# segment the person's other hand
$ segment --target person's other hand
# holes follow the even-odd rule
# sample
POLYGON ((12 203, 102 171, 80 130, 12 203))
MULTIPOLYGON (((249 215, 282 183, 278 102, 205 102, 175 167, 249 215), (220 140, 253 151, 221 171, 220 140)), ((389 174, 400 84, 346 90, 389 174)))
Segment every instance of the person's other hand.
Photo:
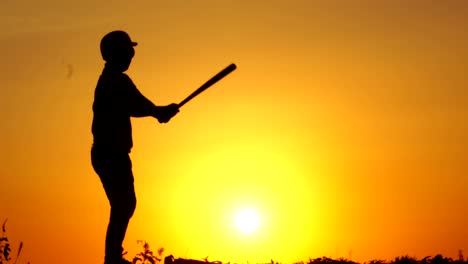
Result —
POLYGON ((159 123, 165 123, 169 122, 171 118, 175 116, 179 111, 179 107, 178 104, 172 103, 172 104, 165 106, 160 107, 158 113, 157 117, 156 117, 159 123))

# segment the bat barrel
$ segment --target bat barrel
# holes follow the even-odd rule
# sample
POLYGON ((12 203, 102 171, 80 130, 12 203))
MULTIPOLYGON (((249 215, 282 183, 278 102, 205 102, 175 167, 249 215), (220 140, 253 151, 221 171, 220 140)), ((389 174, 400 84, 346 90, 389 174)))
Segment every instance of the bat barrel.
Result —
POLYGON ((186 98, 178 104, 179 108, 181 107, 189 101, 208 88, 217 82, 236 69, 238 67, 233 63, 232 63, 224 69, 209 80, 191 94, 186 98))

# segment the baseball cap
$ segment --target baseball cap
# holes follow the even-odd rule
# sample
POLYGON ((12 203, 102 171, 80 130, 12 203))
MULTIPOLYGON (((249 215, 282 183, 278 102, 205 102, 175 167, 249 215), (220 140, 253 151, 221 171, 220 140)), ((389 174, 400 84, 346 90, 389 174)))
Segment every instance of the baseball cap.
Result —
POLYGON ((124 31, 120 30, 116 30, 109 33, 104 36, 101 41, 100 46, 101 53, 103 57, 105 60, 117 52, 126 48, 131 47, 137 46, 137 43, 132 41, 129 35, 124 31))

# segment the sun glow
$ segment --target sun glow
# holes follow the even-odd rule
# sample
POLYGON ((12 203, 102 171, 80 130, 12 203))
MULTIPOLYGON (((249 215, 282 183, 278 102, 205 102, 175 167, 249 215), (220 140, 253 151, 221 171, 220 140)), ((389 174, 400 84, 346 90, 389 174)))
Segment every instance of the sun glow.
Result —
POLYGON ((235 220, 235 225, 236 227, 242 234, 249 235, 257 231, 260 225, 260 218, 256 210, 251 208, 247 208, 245 209, 240 210, 236 213, 235 220))

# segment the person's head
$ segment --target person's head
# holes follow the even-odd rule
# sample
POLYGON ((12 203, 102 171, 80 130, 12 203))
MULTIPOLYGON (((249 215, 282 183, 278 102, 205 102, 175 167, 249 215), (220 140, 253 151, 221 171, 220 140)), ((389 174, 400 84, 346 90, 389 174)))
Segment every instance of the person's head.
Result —
POLYGON ((105 35, 102 39, 100 45, 101 54, 103 59, 109 64, 113 67, 123 71, 127 70, 135 53, 134 47, 138 44, 132 41, 127 33, 123 31, 117 30, 118 31, 113 31, 105 35))

